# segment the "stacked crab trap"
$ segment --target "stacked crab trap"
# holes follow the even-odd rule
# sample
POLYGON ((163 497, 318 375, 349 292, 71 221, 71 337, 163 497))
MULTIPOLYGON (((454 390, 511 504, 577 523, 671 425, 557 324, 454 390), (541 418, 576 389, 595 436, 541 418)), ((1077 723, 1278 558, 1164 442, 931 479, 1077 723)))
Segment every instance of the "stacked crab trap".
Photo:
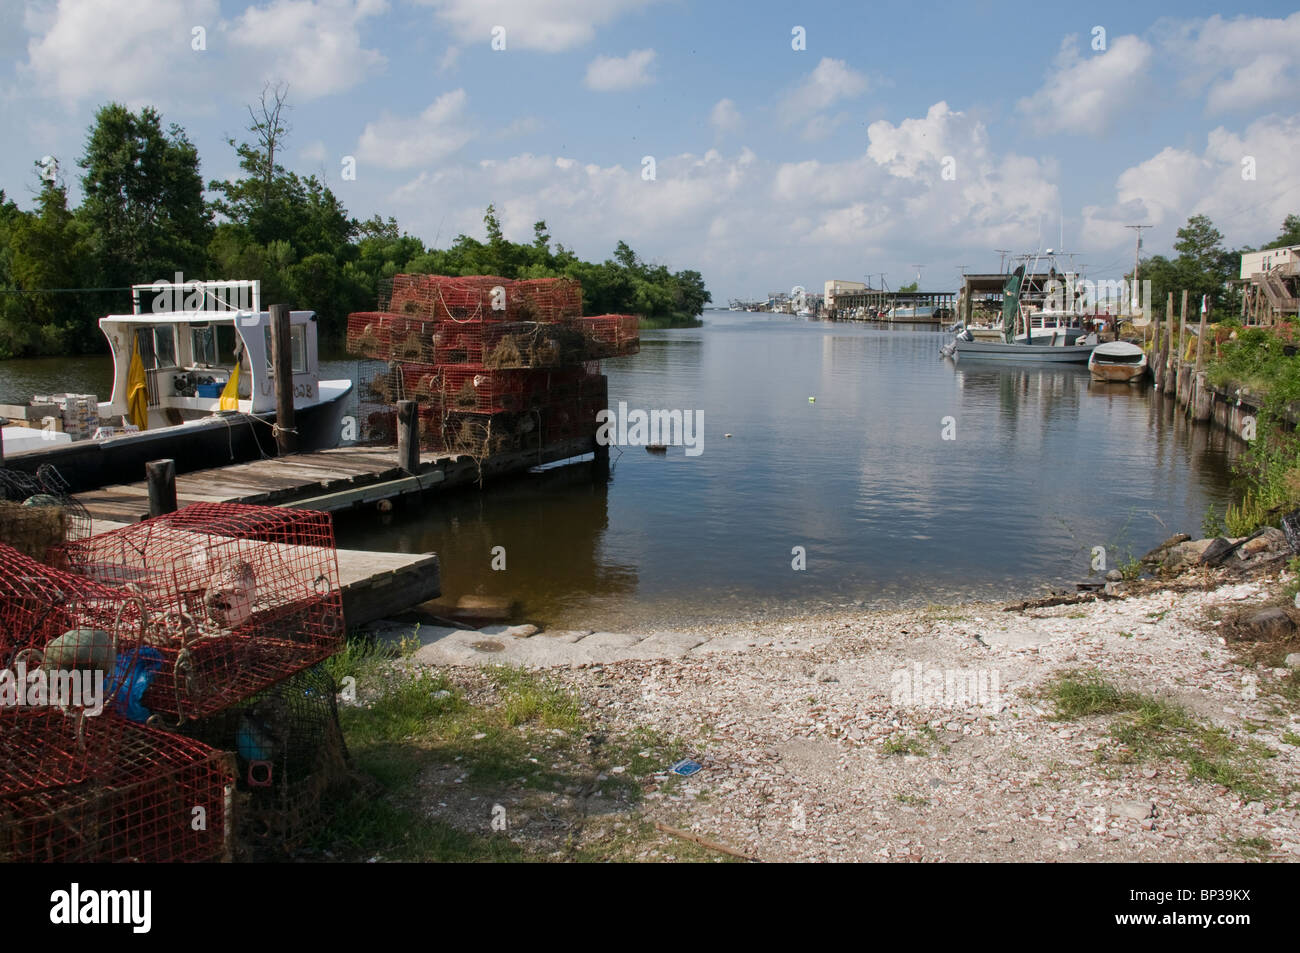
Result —
POLYGON ((72 536, 50 550, 46 564, 0 544, 0 821, 0 853, 12 860, 209 860, 232 856, 232 848, 254 841, 288 844, 315 815, 322 791, 341 778, 347 757, 338 728, 333 681, 317 664, 344 647, 344 623, 332 519, 319 512, 235 504, 194 504, 175 512, 94 535, 72 536))
POLYGON ((363 418, 379 430, 398 399, 418 402, 422 449, 482 458, 509 451, 537 449, 594 433, 596 412, 605 405, 607 391, 600 360, 638 353, 639 345, 638 317, 631 315, 583 316, 581 285, 570 279, 510 280, 492 276, 397 275, 382 287, 377 311, 350 314, 347 335, 348 352, 375 364, 360 385, 363 418))

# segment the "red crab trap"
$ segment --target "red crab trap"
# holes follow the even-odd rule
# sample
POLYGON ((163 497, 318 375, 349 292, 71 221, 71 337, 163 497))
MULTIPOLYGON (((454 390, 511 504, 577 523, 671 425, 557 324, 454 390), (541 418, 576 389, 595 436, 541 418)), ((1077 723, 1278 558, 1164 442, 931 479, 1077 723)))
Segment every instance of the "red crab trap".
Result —
POLYGON ((237 839, 242 848, 282 850, 296 846, 302 837, 319 828, 325 797, 352 779, 336 703, 337 684, 322 666, 313 666, 209 717, 188 722, 178 730, 186 736, 210 746, 231 752, 237 765, 237 839))
POLYGON ((388 361, 425 361, 433 359, 435 323, 420 316, 377 312, 359 312, 348 315, 346 349, 349 354, 360 357, 388 361))
POLYGON ((224 503, 196 503, 173 512, 64 546, 67 562, 76 572, 136 595, 146 608, 142 651, 156 652, 156 666, 142 700, 145 709, 181 720, 206 716, 244 699, 344 648, 344 624, 333 526, 329 514, 286 508, 224 503))
POLYGON ((85 578, 49 567, 8 546, 0 546, 0 796, 23 794, 79 783, 108 771, 116 757, 126 722, 113 714, 128 705, 137 673, 144 614, 140 599, 85 578))
POLYGON ((0 862, 190 862, 219 860, 229 856, 233 825, 232 808, 234 777, 229 754, 199 742, 107 715, 121 726, 121 734, 112 758, 102 758, 102 768, 81 782, 0 795, 0 862))

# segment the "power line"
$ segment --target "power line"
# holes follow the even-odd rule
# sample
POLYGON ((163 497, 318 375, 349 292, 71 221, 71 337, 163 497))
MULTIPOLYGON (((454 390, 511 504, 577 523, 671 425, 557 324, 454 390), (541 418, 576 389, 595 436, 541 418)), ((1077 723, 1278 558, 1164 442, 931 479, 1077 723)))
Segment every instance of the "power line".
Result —
POLYGON ((999 273, 1005 273, 1005 264, 1006 256, 1012 252, 1008 249, 993 249, 1000 254, 1000 258, 999 273))

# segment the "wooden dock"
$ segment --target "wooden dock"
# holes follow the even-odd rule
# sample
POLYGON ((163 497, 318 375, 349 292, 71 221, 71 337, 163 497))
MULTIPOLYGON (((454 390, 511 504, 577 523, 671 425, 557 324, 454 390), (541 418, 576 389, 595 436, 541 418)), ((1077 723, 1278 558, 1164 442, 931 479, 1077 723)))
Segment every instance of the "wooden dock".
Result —
MULTIPOLYGON (((197 502, 228 502, 288 506, 334 512, 379 505, 385 501, 465 486, 544 464, 594 452, 594 437, 553 444, 544 450, 500 454, 479 463, 466 456, 421 454, 418 474, 399 468, 394 448, 345 448, 292 455, 186 473, 176 477, 177 503, 181 506, 197 502)), ((349 628, 384 618, 441 595, 440 568, 436 554, 383 553, 340 549, 338 555, 345 616, 349 628)), ((74 494, 90 513, 95 533, 147 518, 149 510, 148 488, 144 481, 74 494)))
MULTIPOLYGON (((180 474, 176 478, 177 502, 181 506, 196 502, 232 502, 267 505, 283 505, 334 512, 377 504, 382 501, 464 486, 543 464, 594 452, 594 437, 558 443, 542 450, 505 453, 484 459, 481 465, 470 457, 439 454, 421 454, 419 472, 412 475, 398 466, 396 450, 389 448, 341 448, 267 459, 180 474)), ((128 523, 148 517, 149 508, 147 484, 143 481, 73 494, 90 513, 92 519, 128 523)))

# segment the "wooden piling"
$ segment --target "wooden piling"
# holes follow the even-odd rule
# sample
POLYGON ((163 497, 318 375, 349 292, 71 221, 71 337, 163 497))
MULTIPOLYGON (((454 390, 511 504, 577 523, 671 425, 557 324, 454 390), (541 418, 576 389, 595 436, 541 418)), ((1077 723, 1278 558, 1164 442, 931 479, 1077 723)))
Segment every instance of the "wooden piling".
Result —
POLYGON ((1174 390, 1174 379, 1176 375, 1174 360, 1178 358, 1174 353, 1174 294, 1171 290, 1165 304, 1165 367, 1164 390, 1167 395, 1174 390))
POLYGON ((1183 356, 1185 352, 1186 323, 1189 292, 1184 288, 1181 297, 1180 322, 1177 351, 1174 357, 1175 361, 1175 392, 1181 402, 1185 403, 1184 395, 1186 390, 1185 379, 1186 375, 1183 356))
POLYGON ((1203 302, 1198 329, 1194 378, 1194 398, 1192 404, 1192 419, 1198 421, 1210 420, 1211 410, 1211 395, 1208 384, 1208 374, 1203 370, 1207 351, 1206 332, 1208 305, 1203 302))
POLYGON ((288 304, 274 304, 269 307, 271 330, 271 354, 276 396, 276 421, 274 429, 279 455, 295 454, 299 448, 299 442, 295 419, 290 320, 290 310, 288 304))
POLYGON ((413 475, 418 473, 420 468, 419 453, 419 437, 417 403, 412 400, 398 400, 397 405, 398 439, 398 466, 405 472, 413 475))
POLYGON ((176 470, 174 459, 161 459, 146 463, 146 475, 148 496, 149 516, 154 517, 177 511, 176 470))
POLYGON ((1160 316, 1157 311, 1154 316, 1154 330, 1152 339, 1151 350, 1148 360, 1152 372, 1154 388, 1159 391, 1161 387, 1162 379, 1162 329, 1160 316))

